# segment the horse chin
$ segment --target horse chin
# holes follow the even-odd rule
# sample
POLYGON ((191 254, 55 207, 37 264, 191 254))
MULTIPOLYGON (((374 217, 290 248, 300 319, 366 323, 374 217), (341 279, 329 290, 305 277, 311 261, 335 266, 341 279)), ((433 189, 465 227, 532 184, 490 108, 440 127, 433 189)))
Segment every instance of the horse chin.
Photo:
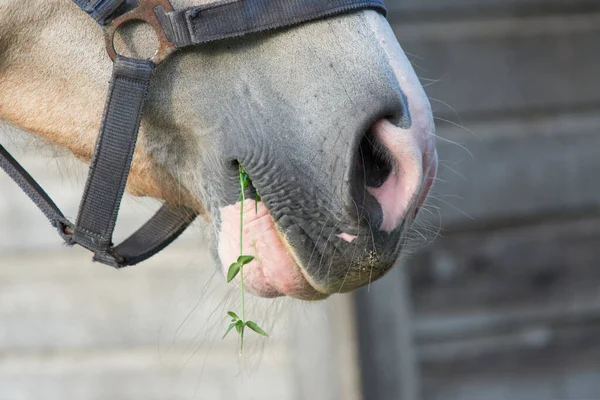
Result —
MULTIPOLYGON (((304 300, 320 300, 329 296, 315 289, 296 260, 292 250, 286 240, 277 229, 276 225, 266 206, 260 201, 257 206, 254 200, 246 200, 244 204, 244 211, 241 236, 240 232, 240 202, 221 208, 220 212, 221 220, 221 226, 218 243, 218 254, 221 262, 223 273, 226 275, 230 265, 235 262, 240 254, 253 256, 254 260, 243 268, 244 286, 252 293, 258 296, 268 298, 287 296, 304 300), (243 243, 240 249, 240 237, 243 243)), ((239 274, 236 280, 240 279, 239 274)))

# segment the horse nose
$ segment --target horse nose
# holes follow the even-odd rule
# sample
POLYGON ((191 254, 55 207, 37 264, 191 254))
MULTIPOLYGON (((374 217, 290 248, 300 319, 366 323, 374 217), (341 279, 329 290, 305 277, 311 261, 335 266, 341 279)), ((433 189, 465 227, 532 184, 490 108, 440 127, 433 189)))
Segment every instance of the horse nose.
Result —
POLYGON ((411 128, 407 129, 399 127, 386 119, 379 119, 358 140, 352 164, 352 190, 351 194, 358 222, 366 221, 371 229, 390 233, 400 226, 410 210, 419 206, 418 201, 426 196, 422 192, 428 190, 427 185, 423 185, 423 178, 426 172, 424 165, 425 154, 427 150, 419 138, 427 132, 417 132, 411 128))

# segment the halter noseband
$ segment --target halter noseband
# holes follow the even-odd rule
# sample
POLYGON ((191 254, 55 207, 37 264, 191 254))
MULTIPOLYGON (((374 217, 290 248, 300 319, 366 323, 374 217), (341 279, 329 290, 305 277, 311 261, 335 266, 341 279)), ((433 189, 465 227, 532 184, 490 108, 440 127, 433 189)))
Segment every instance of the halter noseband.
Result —
POLYGON ((185 47, 294 25, 357 10, 372 9, 386 15, 387 11, 382 0, 226 0, 202 6, 175 11, 168 0, 138 0, 136 4, 126 0, 72 0, 97 21, 104 31, 108 55, 113 61, 113 69, 102 121, 76 223, 70 222, 41 187, 0 144, 0 166, 32 200, 58 230, 60 236, 70 245, 78 244, 94 252, 94 260, 118 268, 136 264, 147 259, 163 249, 179 236, 195 219, 197 212, 189 208, 164 205, 147 223, 117 247, 112 244, 112 237, 121 201, 125 188, 137 139, 144 104, 153 69, 176 50, 185 47), (127 58, 116 53, 112 39, 118 27, 129 20, 141 20, 151 25, 157 34, 159 43, 157 53, 149 60, 127 58))

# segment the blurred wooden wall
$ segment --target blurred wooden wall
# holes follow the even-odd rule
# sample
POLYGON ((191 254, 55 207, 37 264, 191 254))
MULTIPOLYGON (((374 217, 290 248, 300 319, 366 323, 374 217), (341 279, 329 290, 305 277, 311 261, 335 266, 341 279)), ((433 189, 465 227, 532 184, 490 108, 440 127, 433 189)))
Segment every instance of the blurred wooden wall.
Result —
MULTIPOLYGON (((139 266, 117 270, 91 262, 91 254, 79 247, 67 248, 43 215, 5 174, 0 173, 0 300, 0 400, 300 400, 361 399, 357 362, 354 317, 350 296, 335 296, 326 301, 311 304, 287 299, 260 299, 254 296, 246 296, 246 312, 270 333, 268 340, 257 335, 246 335, 244 357, 238 357, 237 334, 221 339, 228 323, 227 311, 240 309, 238 287, 226 284, 208 249, 202 233, 194 226, 166 250, 139 266)), ((76 215, 88 167, 63 151, 57 158, 47 145, 0 122, 0 140, 43 186, 71 220, 76 215)), ((118 243, 144 223, 159 206, 157 202, 125 196, 114 237, 118 243)))
POLYGON ((600 178, 600 0, 387 0, 393 29, 423 81, 435 112, 441 165, 434 201, 421 216, 421 231, 433 240, 435 228, 442 227, 437 238, 406 263, 408 284, 403 285, 401 276, 391 277, 395 284, 383 283, 385 293, 377 291, 377 285, 359 295, 363 359, 368 399, 485 400, 527 399, 531 400, 600 398, 600 178), (377 357, 368 354, 386 354, 383 363, 375 366, 377 357), (400 304, 403 287, 407 292, 408 303, 400 304), (387 317, 387 324, 372 326, 387 317))

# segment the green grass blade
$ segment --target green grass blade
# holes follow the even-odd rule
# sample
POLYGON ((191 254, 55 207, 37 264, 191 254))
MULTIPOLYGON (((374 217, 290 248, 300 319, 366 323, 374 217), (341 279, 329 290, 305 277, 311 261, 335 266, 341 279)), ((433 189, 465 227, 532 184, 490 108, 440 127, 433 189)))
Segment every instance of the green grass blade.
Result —
POLYGON ((240 271, 242 267, 242 264, 236 262, 232 264, 231 265, 227 274, 227 283, 231 282, 237 275, 240 271))
POLYGON ((230 311, 226 313, 235 321, 231 321, 234 322, 240 319, 236 313, 232 311, 230 311))
POLYGON ((254 260, 254 256, 242 255, 238 257, 237 262, 238 263, 242 265, 242 266, 247 264, 254 260))
POLYGON ((239 168, 240 172, 240 181, 243 189, 246 189, 249 185, 249 177, 245 170, 244 169, 240 164, 239 168))
POLYGON ((239 334, 242 334, 242 331, 244 327, 244 322, 240 320, 239 320, 234 323, 236 330, 239 334))
POLYGON ((268 334, 254 322, 252 321, 247 321, 245 325, 252 330, 257 333, 263 336, 268 337, 268 334))
POLYGON ((223 340, 228 334, 236 325, 235 323, 231 323, 223 336, 222 339, 223 340))

